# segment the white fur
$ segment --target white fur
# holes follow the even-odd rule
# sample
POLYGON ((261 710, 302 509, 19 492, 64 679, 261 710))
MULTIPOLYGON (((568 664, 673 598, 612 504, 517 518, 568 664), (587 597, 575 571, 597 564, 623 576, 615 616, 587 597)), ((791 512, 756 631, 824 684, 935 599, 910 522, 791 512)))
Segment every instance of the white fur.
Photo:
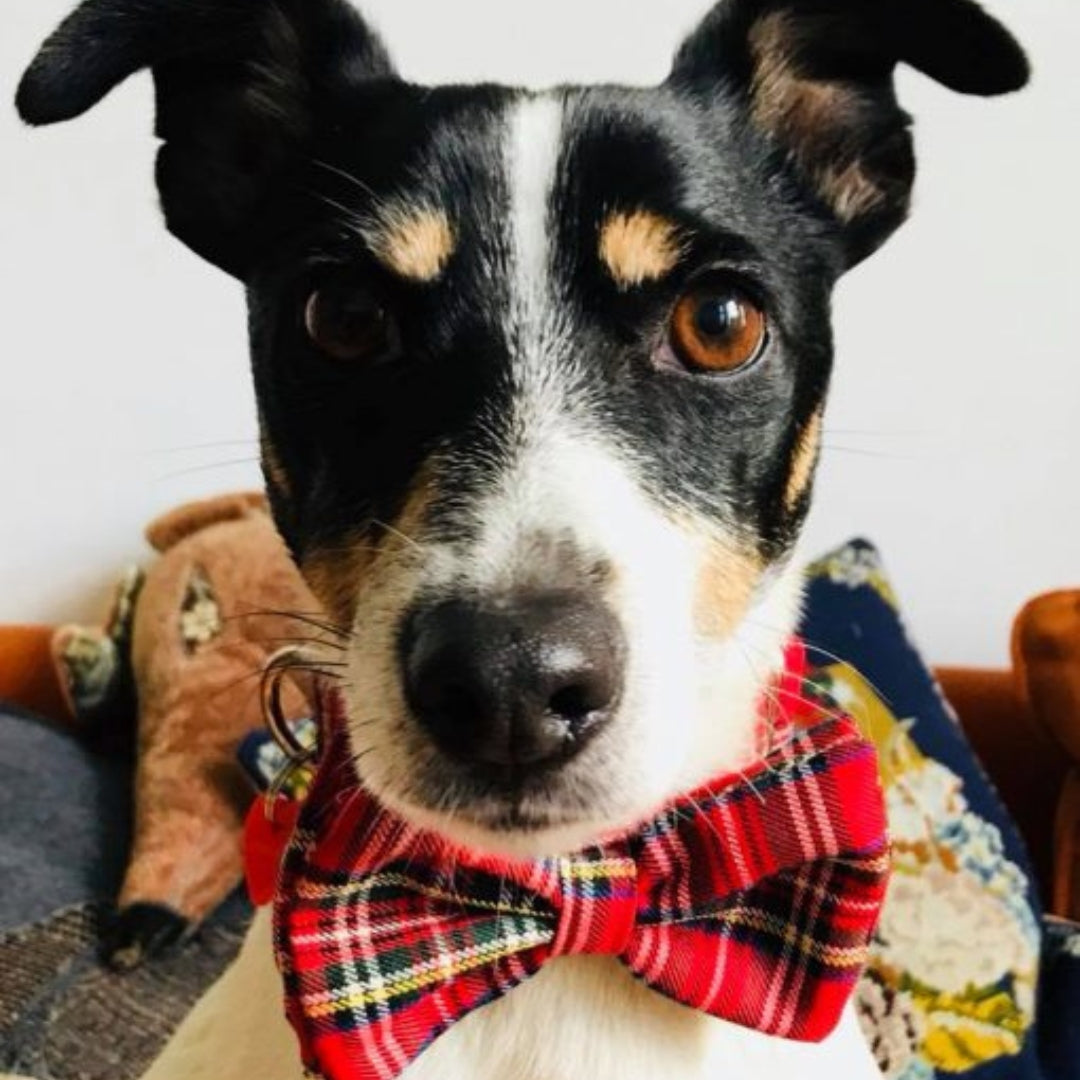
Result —
POLYGON ((563 110, 561 103, 552 92, 528 97, 518 104, 510 117, 506 157, 511 203, 510 228, 516 301, 530 305, 546 298, 551 260, 550 233, 550 198, 554 185, 562 141, 563 110))

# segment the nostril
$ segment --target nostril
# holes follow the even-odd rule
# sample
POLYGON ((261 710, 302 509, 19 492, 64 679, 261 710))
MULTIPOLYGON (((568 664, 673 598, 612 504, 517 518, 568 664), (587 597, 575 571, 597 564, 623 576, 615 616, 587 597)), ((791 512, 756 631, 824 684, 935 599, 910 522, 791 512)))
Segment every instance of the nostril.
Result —
POLYGON ((573 729, 584 726, 592 715, 606 708, 610 703, 610 694, 603 692, 598 685, 582 681, 562 687, 551 694, 548 703, 548 709, 551 714, 569 723, 573 729))

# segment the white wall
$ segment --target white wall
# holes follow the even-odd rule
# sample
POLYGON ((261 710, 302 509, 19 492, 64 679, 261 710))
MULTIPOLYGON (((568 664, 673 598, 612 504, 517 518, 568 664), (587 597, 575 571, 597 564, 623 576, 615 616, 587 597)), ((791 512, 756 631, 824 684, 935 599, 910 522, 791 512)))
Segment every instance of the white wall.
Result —
MULTIPOLYGON (((1080 458, 1074 446, 1080 402, 1080 336, 1077 311, 1080 84, 1074 65, 1080 10, 1071 0, 997 0, 991 5, 1025 41, 1037 66, 1034 87, 1009 101, 960 99, 911 74, 904 79, 904 101, 917 118, 921 171, 916 218, 879 255, 851 276, 837 298, 838 366, 824 466, 806 547, 811 551, 859 531, 881 543, 918 636, 937 660, 996 663, 1005 659, 1010 616, 1036 590, 1080 582, 1080 458)), ((22 66, 70 0, 6 0, 0 26, 0 489, 0 621, 94 617, 120 565, 143 554, 139 529, 150 516, 190 496, 256 484, 253 407, 247 383, 243 303, 239 288, 170 239, 158 223, 151 180, 150 93, 145 75, 125 86, 82 122, 34 133, 22 129, 8 104, 22 66)), ((526 4, 495 0, 367 0, 405 74, 428 81, 490 79, 537 84, 573 80, 651 81, 661 78, 677 39, 703 9, 707 0, 553 0, 526 4)))

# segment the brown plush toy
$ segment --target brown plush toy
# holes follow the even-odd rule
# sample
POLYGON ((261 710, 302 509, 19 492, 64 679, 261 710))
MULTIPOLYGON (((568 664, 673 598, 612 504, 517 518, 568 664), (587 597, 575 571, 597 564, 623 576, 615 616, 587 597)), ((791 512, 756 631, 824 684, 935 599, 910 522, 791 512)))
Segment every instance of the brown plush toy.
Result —
MULTIPOLYGON (((127 686, 133 687, 137 710, 134 838, 128 867, 105 953, 116 967, 129 968, 199 924, 241 880, 240 833, 252 792, 237 763, 236 751, 245 734, 263 725, 259 676, 270 653, 306 634, 306 626, 290 614, 310 615, 318 609, 274 528, 261 495, 240 493, 191 504, 164 515, 147 527, 147 539, 162 556, 142 576, 129 572, 120 589, 115 614, 103 632, 67 626, 56 632, 53 651, 74 712, 98 729, 123 713, 127 686)), ((307 714, 307 704, 296 683, 284 680, 284 711, 292 719, 307 714)))

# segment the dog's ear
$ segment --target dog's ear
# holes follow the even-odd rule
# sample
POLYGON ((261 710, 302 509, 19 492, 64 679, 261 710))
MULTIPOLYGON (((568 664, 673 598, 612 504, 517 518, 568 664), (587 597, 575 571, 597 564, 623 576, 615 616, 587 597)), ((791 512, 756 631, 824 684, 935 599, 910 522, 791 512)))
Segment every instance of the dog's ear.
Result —
POLYGON ((163 143, 158 154, 157 181, 169 229, 204 258, 243 278, 267 224, 260 216, 270 194, 299 158, 327 98, 343 89, 394 77, 380 41, 345 0, 85 0, 47 40, 21 80, 16 101, 19 114, 30 124, 48 124, 80 116, 128 76, 144 68, 153 69, 157 109, 156 131, 163 143))
POLYGON ((1024 53, 1009 32, 971 0, 721 0, 679 50, 667 84, 708 104, 734 95, 754 125, 782 152, 841 226, 849 265, 859 261, 881 244, 906 216, 915 169, 909 118, 897 104, 892 77, 898 63, 905 62, 956 92, 994 96, 1024 86, 1030 73, 1024 53))

